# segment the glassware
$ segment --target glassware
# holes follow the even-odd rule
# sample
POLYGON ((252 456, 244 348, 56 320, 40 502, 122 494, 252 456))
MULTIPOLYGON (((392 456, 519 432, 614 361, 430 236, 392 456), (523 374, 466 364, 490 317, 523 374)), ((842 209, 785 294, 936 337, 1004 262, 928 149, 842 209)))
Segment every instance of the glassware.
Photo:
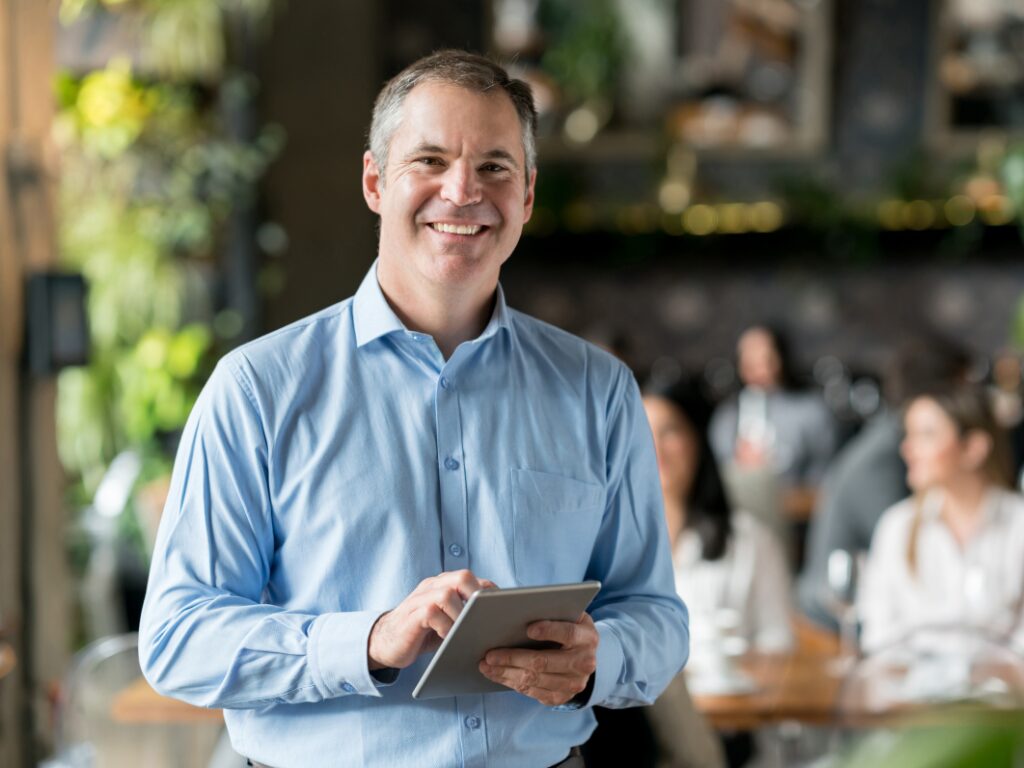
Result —
POLYGON ((856 592, 858 575, 862 568, 863 553, 854 554, 846 550, 837 549, 830 552, 827 562, 827 588, 824 595, 825 606, 838 621, 840 629, 840 652, 832 667, 834 673, 840 675, 846 674, 859 657, 858 618, 856 603, 856 592))

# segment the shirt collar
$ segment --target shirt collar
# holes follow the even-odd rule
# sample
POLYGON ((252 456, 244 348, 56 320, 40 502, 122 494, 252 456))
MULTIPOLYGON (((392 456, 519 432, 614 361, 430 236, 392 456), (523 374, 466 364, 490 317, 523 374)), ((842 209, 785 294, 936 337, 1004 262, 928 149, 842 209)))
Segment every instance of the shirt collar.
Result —
MULTIPOLYGON (((940 489, 931 489, 925 493, 921 506, 922 519, 930 523, 941 523, 945 497, 945 493, 940 489)), ((981 502, 980 513, 984 524, 992 522, 1000 511, 1000 503, 1002 494, 1000 489, 995 487, 988 487, 981 502)))
MULTIPOLYGON (((357 346, 361 347, 376 339, 394 332, 407 330, 387 301, 377 279, 377 260, 375 260, 363 280, 353 299, 353 313, 357 346)), ((505 299, 503 290, 500 283, 497 287, 494 310, 484 330, 472 343, 479 343, 494 335, 501 329, 511 329, 510 315, 505 299)))

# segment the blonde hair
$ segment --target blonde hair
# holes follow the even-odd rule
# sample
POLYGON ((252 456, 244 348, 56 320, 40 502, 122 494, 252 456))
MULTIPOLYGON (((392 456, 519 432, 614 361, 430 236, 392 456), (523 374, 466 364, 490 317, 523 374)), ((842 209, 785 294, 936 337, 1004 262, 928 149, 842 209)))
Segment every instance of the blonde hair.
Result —
MULTIPOLYGON (((961 439, 966 438, 970 432, 981 432, 990 438, 990 449, 980 469, 990 484, 998 487, 1009 488, 1013 487, 1013 468, 1007 435, 994 419, 987 393, 981 386, 962 384, 919 393, 912 402, 927 399, 937 404, 956 426, 961 439)), ((915 495, 915 508, 907 543, 907 562, 912 575, 917 573, 917 541, 923 518, 924 495, 918 491, 915 495)))

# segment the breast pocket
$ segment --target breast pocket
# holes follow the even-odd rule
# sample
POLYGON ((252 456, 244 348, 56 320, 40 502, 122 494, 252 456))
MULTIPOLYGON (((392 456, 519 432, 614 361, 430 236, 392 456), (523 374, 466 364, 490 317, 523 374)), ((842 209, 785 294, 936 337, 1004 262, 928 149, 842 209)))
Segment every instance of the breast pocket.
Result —
POLYGON ((584 578, 600 525, 603 511, 604 493, 602 486, 551 473, 522 469, 512 469, 511 474, 513 497, 513 566, 519 586, 526 586, 580 581, 584 578))

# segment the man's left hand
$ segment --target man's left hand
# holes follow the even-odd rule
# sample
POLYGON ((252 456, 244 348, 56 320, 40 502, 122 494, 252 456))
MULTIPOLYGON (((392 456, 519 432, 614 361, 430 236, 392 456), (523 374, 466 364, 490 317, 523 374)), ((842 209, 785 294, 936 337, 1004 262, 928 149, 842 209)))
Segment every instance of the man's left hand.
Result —
POLYGON ((511 649, 494 649, 488 652, 479 667, 482 674, 491 680, 504 685, 549 706, 565 704, 586 688, 590 677, 596 670, 596 653, 599 641, 599 634, 590 615, 585 613, 577 622, 542 621, 531 624, 527 631, 530 639, 557 642, 561 648, 546 650, 511 649))

